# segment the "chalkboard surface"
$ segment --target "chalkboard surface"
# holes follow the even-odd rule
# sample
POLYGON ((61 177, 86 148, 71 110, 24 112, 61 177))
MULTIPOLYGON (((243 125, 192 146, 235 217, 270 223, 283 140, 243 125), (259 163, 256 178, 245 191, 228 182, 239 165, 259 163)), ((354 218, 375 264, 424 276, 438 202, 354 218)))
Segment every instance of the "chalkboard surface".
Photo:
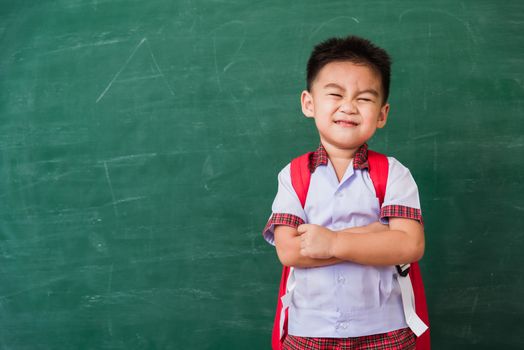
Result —
POLYGON ((263 241, 261 234, 276 190, 276 173, 293 157, 315 148, 319 142, 312 122, 300 116, 299 95, 304 86, 305 64, 312 46, 324 38, 354 33, 371 39, 391 52, 394 62, 389 125, 372 139, 371 148, 398 158, 411 169, 420 187, 428 247, 421 265, 426 282, 434 349, 523 349, 524 297, 524 122, 522 116, 524 104, 524 3, 520 1, 276 1, 148 0, 59 0, 55 1, 0 1, 0 349, 268 349, 280 268, 273 248, 263 241))

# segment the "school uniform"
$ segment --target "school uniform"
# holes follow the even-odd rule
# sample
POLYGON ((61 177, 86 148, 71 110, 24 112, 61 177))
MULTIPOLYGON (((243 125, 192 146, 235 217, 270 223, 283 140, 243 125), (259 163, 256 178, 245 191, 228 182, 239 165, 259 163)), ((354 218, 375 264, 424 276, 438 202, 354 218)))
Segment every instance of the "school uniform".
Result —
MULTIPOLYGON (((341 341, 364 336, 369 340, 377 335, 390 333, 393 338, 400 334, 402 339, 413 339, 405 320, 400 287, 397 280, 398 276, 395 266, 367 266, 349 262, 344 262, 331 266, 312 268, 294 268, 295 285, 291 292, 291 303, 289 309, 288 344, 302 337, 317 338, 337 338, 341 341)), ((368 170, 367 155, 367 145, 363 144, 359 149, 340 182, 323 146, 319 146, 310 159, 309 168, 311 176, 308 194, 303 208, 291 183, 289 163, 278 175, 278 191, 272 206, 272 214, 263 232, 265 239, 274 245, 274 229, 276 225, 287 225, 295 228, 304 223, 316 224, 334 230, 367 225, 379 220, 386 224, 389 217, 400 217, 422 221, 418 191, 416 184, 408 169, 394 158, 388 156, 389 172, 384 202, 380 208, 368 170)))

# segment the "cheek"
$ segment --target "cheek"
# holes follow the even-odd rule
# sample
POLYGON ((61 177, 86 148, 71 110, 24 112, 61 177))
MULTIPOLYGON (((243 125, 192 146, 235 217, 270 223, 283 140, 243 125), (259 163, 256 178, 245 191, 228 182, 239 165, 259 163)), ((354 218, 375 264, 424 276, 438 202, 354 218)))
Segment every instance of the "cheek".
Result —
POLYGON ((332 123, 331 113, 325 112, 323 113, 321 113, 317 114, 316 121, 317 125, 327 125, 331 123, 332 123))
POLYGON ((316 117, 315 119, 316 129, 322 134, 328 131, 331 127, 331 121, 326 118, 322 118, 316 117))
POLYGON ((375 106, 366 106, 361 108, 361 113, 364 114, 371 119, 376 120, 380 119, 381 113, 380 109, 375 106))
POLYGON ((318 114, 323 118, 327 120, 333 118, 333 117, 338 111, 338 106, 334 104, 331 104, 329 105, 326 104, 320 109, 318 114))

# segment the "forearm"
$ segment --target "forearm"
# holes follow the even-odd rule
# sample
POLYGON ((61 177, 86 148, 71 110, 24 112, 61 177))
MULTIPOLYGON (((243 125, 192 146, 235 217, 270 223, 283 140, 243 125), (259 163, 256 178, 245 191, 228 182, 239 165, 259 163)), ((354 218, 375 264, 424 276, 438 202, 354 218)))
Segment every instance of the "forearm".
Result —
POLYGON ((300 237, 294 228, 286 226, 277 226, 275 229, 275 241, 277 253, 279 259, 283 265, 287 266, 303 268, 314 267, 321 267, 340 263, 342 260, 336 258, 318 259, 300 255, 300 237))
POLYGON ((349 228, 341 231, 335 232, 321 226, 308 224, 300 225, 297 232, 301 235, 301 255, 312 258, 333 258, 365 265, 385 266, 402 264, 417 261, 422 257, 424 250, 424 234, 422 225, 418 221, 402 218, 390 218, 389 226, 376 223, 362 227, 349 228))
POLYGON ((296 237, 284 248, 286 252, 279 252, 277 247, 277 251, 279 258, 283 265, 302 268, 316 267, 320 267, 325 266, 336 264, 342 262, 342 260, 334 257, 325 259, 317 259, 301 255, 300 252, 300 238, 296 237))
POLYGON ((365 233, 380 232, 389 230, 389 225, 380 223, 379 221, 371 223, 365 226, 360 226, 347 228, 337 232, 361 233, 365 233))
POLYGON ((364 234, 351 232, 348 230, 336 232, 336 242, 334 243, 332 253, 334 257, 364 265, 384 266, 404 264, 419 260, 422 256, 423 250, 419 243, 414 241, 406 232, 398 230, 390 230, 370 232, 364 234))

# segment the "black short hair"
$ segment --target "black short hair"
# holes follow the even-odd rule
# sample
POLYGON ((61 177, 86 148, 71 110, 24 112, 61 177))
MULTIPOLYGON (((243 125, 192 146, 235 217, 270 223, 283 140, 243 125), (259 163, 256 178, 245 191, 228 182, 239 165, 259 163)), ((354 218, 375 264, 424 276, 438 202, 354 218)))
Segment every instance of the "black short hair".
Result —
POLYGON ((322 68, 328 63, 342 61, 348 61, 367 65, 379 73, 381 79, 385 104, 389 96, 389 92, 391 69, 391 59, 388 53, 383 49, 375 45, 370 40, 355 36, 349 36, 344 38, 331 38, 326 40, 315 46, 307 63, 307 90, 310 91, 314 80, 322 68))

